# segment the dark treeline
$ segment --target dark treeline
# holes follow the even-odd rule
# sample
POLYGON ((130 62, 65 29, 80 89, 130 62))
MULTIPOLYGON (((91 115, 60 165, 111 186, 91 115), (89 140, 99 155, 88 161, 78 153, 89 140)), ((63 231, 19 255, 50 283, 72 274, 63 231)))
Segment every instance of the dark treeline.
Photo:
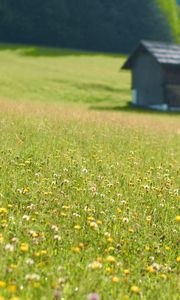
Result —
POLYGON ((169 41, 172 40, 170 28, 165 17, 157 5, 155 0, 0 0, 0 42, 24 43, 74 48, 99 51, 120 52, 128 52, 137 44, 140 39, 149 39, 169 41))

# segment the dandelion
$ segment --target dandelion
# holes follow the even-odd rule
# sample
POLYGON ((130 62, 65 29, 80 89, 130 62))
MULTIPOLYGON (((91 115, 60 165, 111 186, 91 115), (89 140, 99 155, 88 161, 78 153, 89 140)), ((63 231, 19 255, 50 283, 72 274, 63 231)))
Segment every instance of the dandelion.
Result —
POLYGON ((6 282, 2 281, 0 281, 0 288, 5 287, 6 286, 6 282))
POLYGON ((180 257, 179 255, 176 259, 177 262, 180 262, 180 257))
POLYGON ((7 209, 3 207, 1 207, 0 210, 0 215, 6 214, 7 213, 7 209))
POLYGON ((152 273, 156 272, 155 268, 153 266, 149 266, 146 268, 147 272, 152 273))
POLYGON ((16 285, 10 285, 9 284, 8 289, 10 293, 15 293, 17 289, 16 285))
POLYGON ((117 276, 113 276, 112 279, 113 284, 114 283, 118 283, 120 280, 117 276))
POLYGON ((109 256, 106 258, 106 262, 111 263, 115 263, 116 261, 115 257, 111 256, 109 256))
POLYGON ((131 290, 131 292, 138 294, 140 291, 139 287, 135 286, 132 286, 130 290, 131 290))
POLYGON ((28 252, 29 248, 29 245, 26 243, 22 243, 20 246, 20 250, 23 252, 28 252))
POLYGON ((74 229, 79 230, 81 229, 81 226, 80 225, 76 225, 75 224, 74 229))
POLYGON ((124 269, 124 273, 125 275, 129 275, 130 271, 128 269, 124 269))
POLYGON ((81 252, 80 251, 80 248, 77 246, 73 247, 72 248, 72 252, 77 253, 81 252))
POLYGON ((175 220, 178 222, 180 222, 180 215, 179 215, 175 217, 175 220))

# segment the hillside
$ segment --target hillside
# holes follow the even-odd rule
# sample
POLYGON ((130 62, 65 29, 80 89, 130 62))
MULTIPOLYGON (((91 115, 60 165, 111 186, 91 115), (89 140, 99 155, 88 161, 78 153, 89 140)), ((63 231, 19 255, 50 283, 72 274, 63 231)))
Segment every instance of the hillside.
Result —
POLYGON ((174 16, 164 0, 131 0, 115 0, 111 1, 107 0, 98 0, 94 1, 88 0, 60 0, 62 1, 54 0, 34 0, 30 1, 26 0, 19 0, 15 1, 9 0, 0 0, 0 41, 7 42, 47 45, 90 50, 116 52, 129 52, 137 44, 140 39, 148 39, 170 41, 172 40, 176 26, 174 24, 174 16))

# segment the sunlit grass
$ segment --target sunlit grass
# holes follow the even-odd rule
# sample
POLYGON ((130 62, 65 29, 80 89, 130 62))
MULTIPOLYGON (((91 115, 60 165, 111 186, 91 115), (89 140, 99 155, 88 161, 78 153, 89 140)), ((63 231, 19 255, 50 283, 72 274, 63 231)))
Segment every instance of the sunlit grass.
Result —
POLYGON ((1 50, 0 89, 0 248, 1 259, 0 288, 0 299, 22 300, 47 299, 76 300, 167 299, 179 299, 179 264, 180 260, 179 245, 180 155, 180 128, 179 115, 158 114, 126 111, 100 111, 88 109, 88 106, 99 106, 99 101, 106 106, 124 106, 128 100, 130 79, 128 73, 117 73, 122 61, 118 58, 99 54, 59 55, 52 55, 50 50, 38 54, 36 50, 28 48, 6 49, 1 50), (59 84, 55 84, 57 77, 59 84))

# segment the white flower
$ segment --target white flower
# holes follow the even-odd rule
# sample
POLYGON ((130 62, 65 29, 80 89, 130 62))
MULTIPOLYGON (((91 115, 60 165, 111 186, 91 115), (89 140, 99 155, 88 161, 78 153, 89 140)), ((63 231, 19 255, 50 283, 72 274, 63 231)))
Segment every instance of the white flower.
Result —
POLYGON ((61 237, 59 235, 55 235, 54 238, 54 240, 60 241, 61 239, 61 237))
POLYGON ((25 221, 29 221, 30 220, 30 216, 26 215, 25 215, 21 218, 25 221))
POLYGON ((30 258, 29 257, 26 261, 26 264, 31 266, 32 265, 34 264, 34 260, 30 258))
POLYGON ((25 276, 25 280, 30 281, 39 281, 40 279, 40 275, 33 273, 32 274, 28 274, 25 276))
POLYGON ((58 231, 58 229, 57 225, 54 225, 54 223, 51 227, 52 230, 56 232, 58 231))
POLYGON ((6 244, 5 246, 5 250, 11 252, 15 251, 14 250, 14 246, 11 244, 6 244))

